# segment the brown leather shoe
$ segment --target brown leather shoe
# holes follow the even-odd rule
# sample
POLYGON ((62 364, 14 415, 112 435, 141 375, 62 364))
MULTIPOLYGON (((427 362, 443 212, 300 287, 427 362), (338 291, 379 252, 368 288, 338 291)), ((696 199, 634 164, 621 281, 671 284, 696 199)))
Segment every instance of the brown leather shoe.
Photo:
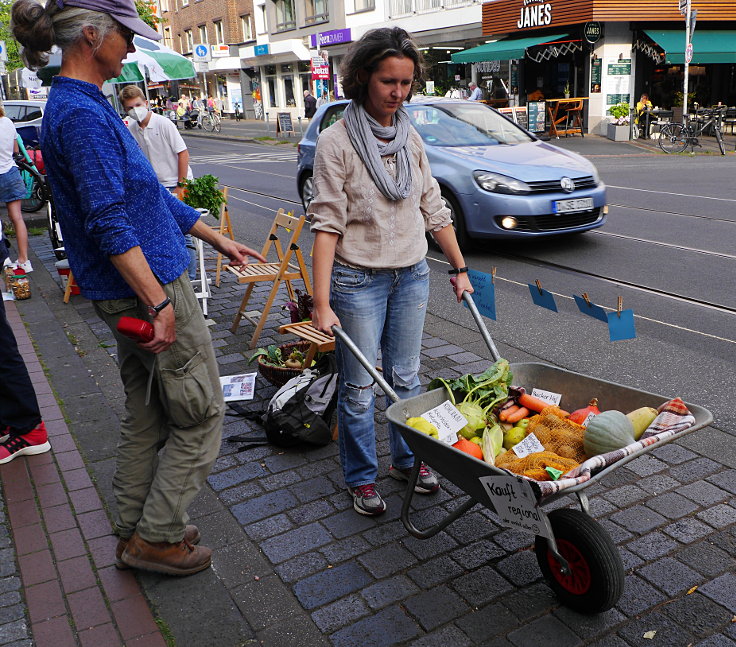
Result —
POLYGON ((178 543, 158 542, 148 542, 140 537, 136 532, 132 536, 121 556, 121 561, 131 567, 146 570, 172 575, 187 575, 199 572, 210 566, 212 552, 208 547, 195 546, 185 539, 178 543))
MULTIPOLYGON (((116 560, 115 567, 120 570, 126 570, 131 568, 120 559, 128 543, 129 538, 119 538, 115 553, 116 560)), ((199 529, 194 525, 186 525, 183 538, 191 544, 195 545, 199 544, 201 537, 199 529)))

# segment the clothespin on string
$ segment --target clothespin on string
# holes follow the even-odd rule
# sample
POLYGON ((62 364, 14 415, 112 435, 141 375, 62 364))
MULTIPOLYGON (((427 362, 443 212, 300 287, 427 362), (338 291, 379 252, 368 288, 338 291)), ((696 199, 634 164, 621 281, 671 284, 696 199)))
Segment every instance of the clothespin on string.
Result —
POLYGON ((590 301, 589 296, 586 292, 582 292, 582 297, 577 295, 573 295, 574 300, 581 313, 585 314, 605 323, 608 321, 606 312, 602 307, 597 305, 590 301))
POLYGON ((609 330, 609 337, 611 342, 616 341, 636 338, 636 334, 634 320, 634 314, 633 309, 623 310, 623 296, 618 296, 616 311, 607 313, 607 318, 609 330))
MULTIPOLYGON (((472 295, 473 300, 479 312, 483 315, 495 321, 496 317, 495 294, 495 281, 496 267, 494 266, 490 274, 470 269, 468 271, 468 279, 469 279, 474 291, 472 295)), ((464 300, 463 306, 468 307, 464 300)))
POLYGON ((527 284, 534 304, 550 310, 554 312, 558 312, 557 306, 552 293, 542 288, 541 282, 537 279, 535 279, 535 284, 527 284))

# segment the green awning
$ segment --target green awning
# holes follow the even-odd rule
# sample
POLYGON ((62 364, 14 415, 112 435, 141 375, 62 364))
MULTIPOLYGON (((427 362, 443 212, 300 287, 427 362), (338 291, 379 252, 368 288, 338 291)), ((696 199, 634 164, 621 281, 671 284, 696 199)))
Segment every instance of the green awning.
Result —
MULTIPOLYGON (((732 63, 736 63, 736 31, 730 30, 696 30, 692 38, 693 52, 692 64, 732 63)), ((669 64, 683 64, 685 60, 685 31, 644 30, 648 37, 658 44, 666 53, 665 62, 669 64)))
POLYGON ((558 34, 560 35, 530 37, 517 39, 506 39, 486 44, 460 52, 451 54, 452 63, 465 63, 517 59, 524 58, 526 49, 530 47, 567 38, 567 34, 558 34))

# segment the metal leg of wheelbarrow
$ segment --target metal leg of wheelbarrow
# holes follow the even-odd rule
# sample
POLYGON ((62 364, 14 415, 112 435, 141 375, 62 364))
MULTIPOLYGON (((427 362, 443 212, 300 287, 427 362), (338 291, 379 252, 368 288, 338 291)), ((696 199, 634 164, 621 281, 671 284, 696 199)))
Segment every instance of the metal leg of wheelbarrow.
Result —
POLYGON ((408 479, 407 489, 403 499, 401 518, 403 524, 410 534, 420 539, 425 539, 433 537, 463 514, 472 508, 477 502, 472 498, 463 504, 438 523, 430 528, 423 530, 416 528, 409 518, 411 502, 415 493, 414 488, 417 482, 421 467, 421 461, 417 460, 408 479))
POLYGON ((476 323, 483 338, 491 353, 493 360, 497 362, 500 358, 500 355, 476 306, 472 298, 471 294, 466 291, 463 294, 463 298, 467 305, 476 323))

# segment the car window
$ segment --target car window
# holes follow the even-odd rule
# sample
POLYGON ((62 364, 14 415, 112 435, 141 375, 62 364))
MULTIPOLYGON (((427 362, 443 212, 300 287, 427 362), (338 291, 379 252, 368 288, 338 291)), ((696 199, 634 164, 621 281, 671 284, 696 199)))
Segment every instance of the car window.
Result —
POLYGON ((16 122, 23 121, 26 113, 26 107, 22 105, 13 105, 5 104, 5 112, 7 117, 12 121, 16 122))
POLYGON ((33 106, 35 107, 28 107, 26 115, 24 121, 30 121, 42 118, 42 112, 40 108, 33 106))
POLYGON ((416 129, 426 144, 436 146, 478 146, 506 144, 511 145, 533 141, 532 137, 514 124, 489 107, 483 104, 448 103, 440 106, 424 105, 410 105, 406 107, 416 129))
POLYGON ((345 108, 347 104, 341 104, 327 109, 320 125, 320 133, 327 128, 341 119, 345 108))

